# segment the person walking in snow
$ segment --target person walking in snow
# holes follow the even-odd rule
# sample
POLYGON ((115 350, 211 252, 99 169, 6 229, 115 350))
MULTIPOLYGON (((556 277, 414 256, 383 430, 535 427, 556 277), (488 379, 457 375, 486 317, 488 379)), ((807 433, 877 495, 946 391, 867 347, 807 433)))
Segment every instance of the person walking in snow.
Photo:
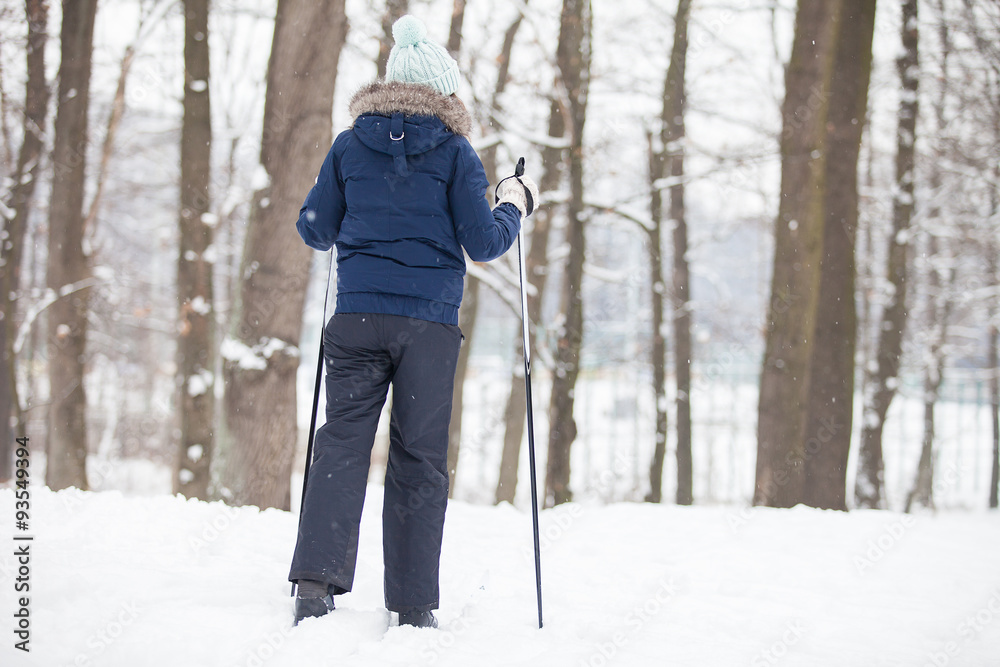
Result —
POLYGON ((390 383, 394 391, 383 512, 384 591, 387 610, 399 613, 399 625, 437 627, 432 611, 439 607, 439 561, 448 490, 447 450, 456 364, 463 336, 457 324, 465 270, 463 247, 473 261, 491 261, 509 250, 539 194, 529 177, 505 180, 498 188, 499 203, 491 210, 486 198, 488 184, 481 161, 468 141, 472 119, 456 93, 459 80, 458 64, 443 47, 427 39, 424 23, 405 15, 392 26, 395 44, 390 53, 385 79, 362 87, 349 103, 354 126, 337 136, 301 209, 296 228, 307 245, 322 252, 337 246, 337 309, 325 327, 327 422, 318 430, 289 578, 296 583, 295 622, 334 610, 333 596, 352 590, 358 551, 360 523, 376 426, 390 383))

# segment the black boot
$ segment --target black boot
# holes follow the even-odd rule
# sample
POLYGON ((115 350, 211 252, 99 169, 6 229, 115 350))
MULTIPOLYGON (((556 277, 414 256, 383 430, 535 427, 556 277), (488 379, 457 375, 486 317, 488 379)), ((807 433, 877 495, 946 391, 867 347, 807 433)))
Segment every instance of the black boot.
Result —
POLYGON ((409 611, 409 612, 399 612, 399 626, 406 625, 421 628, 438 628, 438 621, 431 611, 409 611))
POLYGON ((295 601, 295 625, 305 618, 322 616, 332 611, 335 607, 332 595, 329 594, 327 585, 322 583, 308 580, 298 580, 297 585, 297 593, 295 601))

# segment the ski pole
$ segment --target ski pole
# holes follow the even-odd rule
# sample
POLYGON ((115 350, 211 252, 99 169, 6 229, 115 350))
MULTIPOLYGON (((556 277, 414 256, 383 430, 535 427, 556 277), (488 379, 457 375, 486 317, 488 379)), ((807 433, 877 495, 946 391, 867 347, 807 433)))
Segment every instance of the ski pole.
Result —
MULTIPOLYGON (((327 309, 335 254, 332 249, 324 298, 324 303, 321 333, 319 341, 313 400, 307 445, 307 450, 300 503, 298 523, 301 527, 302 512, 304 505, 309 474, 312 458, 315 439, 318 404, 321 389, 324 360, 324 345, 327 309)), ((295 596, 297 583, 293 582, 291 588, 291 597, 295 596)))
MULTIPOLYGON (((534 547, 534 553, 538 619, 538 628, 543 626, 539 525, 533 419, 530 366, 529 321, 526 287, 526 273, 524 249, 522 241, 523 229, 518 233, 518 257, 519 267, 523 349, 529 455, 529 461, 534 547)), ((525 159, 521 156, 515 169, 514 177, 519 178, 524 172, 525 159)), ((525 193, 529 201, 531 196, 526 187, 525 193)), ((528 206, 533 208, 533 202, 528 206)))

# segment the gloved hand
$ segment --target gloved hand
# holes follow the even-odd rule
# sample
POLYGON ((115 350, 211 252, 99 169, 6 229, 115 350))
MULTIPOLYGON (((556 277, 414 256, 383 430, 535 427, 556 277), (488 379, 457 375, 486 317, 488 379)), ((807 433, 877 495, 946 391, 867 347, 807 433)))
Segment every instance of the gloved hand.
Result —
POLYGON ((520 210, 522 217, 530 216, 537 206, 539 199, 539 191, 537 186, 531 178, 525 175, 506 178, 499 183, 496 192, 497 204, 507 202, 512 203, 520 210))

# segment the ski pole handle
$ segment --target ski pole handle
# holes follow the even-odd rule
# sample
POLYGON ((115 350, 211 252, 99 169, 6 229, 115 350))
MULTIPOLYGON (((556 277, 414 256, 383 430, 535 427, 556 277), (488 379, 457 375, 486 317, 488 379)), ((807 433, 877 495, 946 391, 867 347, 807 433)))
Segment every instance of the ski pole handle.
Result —
POLYGON ((499 203, 500 200, 499 191, 501 184, 512 178, 518 181, 522 186, 524 190, 526 202, 526 215, 530 215, 533 211, 535 206, 535 202, 530 190, 520 181, 520 177, 524 175, 525 158, 521 157, 516 164, 514 174, 503 179, 497 184, 494 195, 494 203, 499 203))

